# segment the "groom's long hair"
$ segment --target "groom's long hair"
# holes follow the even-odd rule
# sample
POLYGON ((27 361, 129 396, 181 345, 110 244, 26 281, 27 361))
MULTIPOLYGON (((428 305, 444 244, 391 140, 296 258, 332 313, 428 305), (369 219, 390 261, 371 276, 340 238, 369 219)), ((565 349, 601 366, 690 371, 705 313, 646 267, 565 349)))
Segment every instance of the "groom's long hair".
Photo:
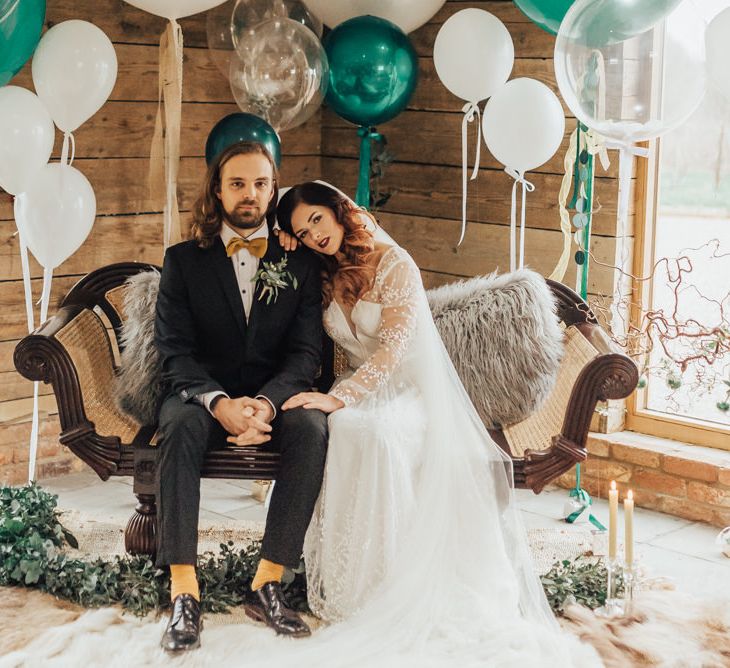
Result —
POLYGON ((353 306, 360 297, 372 288, 375 275, 375 268, 370 261, 375 251, 375 243, 372 233, 368 231, 361 217, 365 215, 375 222, 371 214, 359 208, 348 198, 338 191, 324 184, 315 182, 306 182, 293 187, 282 197, 277 209, 277 219, 282 230, 294 236, 291 221, 292 213, 299 204, 327 207, 333 212, 338 223, 344 227, 344 237, 340 252, 342 256, 339 260, 334 256, 316 253, 323 263, 322 287, 324 308, 328 306, 333 298, 333 281, 335 274, 339 274, 338 281, 342 294, 342 298, 346 305, 353 306))
POLYGON ((271 164, 272 169, 274 194, 265 214, 269 228, 271 230, 276 219, 276 205, 278 198, 278 171, 271 155, 263 145, 255 142, 238 142, 226 148, 216 159, 212 161, 208 169, 202 192, 196 201, 193 208, 193 221, 191 229, 191 236, 201 248, 210 248, 220 231, 225 214, 222 203, 217 195, 221 187, 221 173, 224 165, 233 157, 243 154, 260 154, 265 156, 271 164))

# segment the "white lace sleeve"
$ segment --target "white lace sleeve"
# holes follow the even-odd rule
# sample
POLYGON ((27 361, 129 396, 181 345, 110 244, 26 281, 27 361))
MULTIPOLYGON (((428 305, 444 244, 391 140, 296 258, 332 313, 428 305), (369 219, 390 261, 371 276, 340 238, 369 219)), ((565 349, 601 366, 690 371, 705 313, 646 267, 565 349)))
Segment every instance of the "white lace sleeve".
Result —
POLYGON ((373 293, 378 302, 382 304, 382 313, 378 333, 379 345, 369 358, 357 369, 353 375, 339 384, 331 393, 350 407, 366 394, 380 388, 397 368, 407 352, 416 329, 418 297, 423 289, 419 271, 412 259, 401 248, 388 251, 389 257, 383 259, 376 275, 373 293))

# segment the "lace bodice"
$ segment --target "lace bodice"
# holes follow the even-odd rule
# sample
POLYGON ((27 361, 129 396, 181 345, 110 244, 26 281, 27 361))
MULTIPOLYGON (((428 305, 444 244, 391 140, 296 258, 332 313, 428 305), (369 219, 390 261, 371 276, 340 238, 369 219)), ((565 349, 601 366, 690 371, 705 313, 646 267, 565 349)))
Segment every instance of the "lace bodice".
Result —
POLYGON ((340 304, 333 300, 324 313, 324 325, 330 337, 346 351, 352 375, 337 384, 331 392, 348 406, 353 405, 365 395, 383 386, 399 366, 407 354, 410 343, 416 332, 418 301, 423 292, 419 270, 407 252, 399 247, 393 246, 384 253, 377 268, 373 288, 355 303, 351 313, 352 328, 340 304))

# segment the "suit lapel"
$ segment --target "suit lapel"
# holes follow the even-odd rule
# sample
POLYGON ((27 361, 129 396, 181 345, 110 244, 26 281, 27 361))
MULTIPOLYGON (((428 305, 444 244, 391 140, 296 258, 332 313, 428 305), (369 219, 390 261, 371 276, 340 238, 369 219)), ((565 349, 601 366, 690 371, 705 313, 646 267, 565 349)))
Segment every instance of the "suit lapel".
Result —
POLYGON ((245 336, 247 332, 247 325, 242 301, 234 269, 231 260, 226 254, 222 240, 218 237, 210 251, 212 255, 214 269, 230 307, 234 318, 241 332, 241 334, 245 336))

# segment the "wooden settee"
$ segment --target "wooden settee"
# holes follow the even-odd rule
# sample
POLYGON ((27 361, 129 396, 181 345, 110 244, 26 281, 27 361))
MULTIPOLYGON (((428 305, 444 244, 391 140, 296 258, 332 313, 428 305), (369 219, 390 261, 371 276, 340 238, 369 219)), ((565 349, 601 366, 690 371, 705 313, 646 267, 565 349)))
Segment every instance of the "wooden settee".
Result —
MULTIPOLYGON (((86 274, 65 296, 58 311, 38 329, 20 341, 14 352, 15 367, 25 378, 52 384, 57 402, 61 427, 60 441, 87 464, 104 480, 112 476, 133 476, 137 506, 125 529, 125 549, 132 554, 154 554, 156 550, 155 533, 155 425, 142 425, 116 408, 112 393, 123 315, 124 282, 131 276, 154 267, 144 263, 118 263, 86 274)), ((516 486, 539 493, 549 482, 587 458, 585 445, 591 419, 598 401, 628 397, 638 382, 638 370, 631 360, 615 348, 583 300, 565 285, 547 280, 558 304, 558 313, 566 335, 566 350, 555 388, 543 406, 523 422, 503 430, 489 430, 496 441, 513 459, 516 486)), ((230 448, 210 452, 205 459, 203 477, 243 479, 276 479, 279 455, 262 447, 230 448)), ((342 359, 327 339, 320 388, 327 390, 342 359)))

